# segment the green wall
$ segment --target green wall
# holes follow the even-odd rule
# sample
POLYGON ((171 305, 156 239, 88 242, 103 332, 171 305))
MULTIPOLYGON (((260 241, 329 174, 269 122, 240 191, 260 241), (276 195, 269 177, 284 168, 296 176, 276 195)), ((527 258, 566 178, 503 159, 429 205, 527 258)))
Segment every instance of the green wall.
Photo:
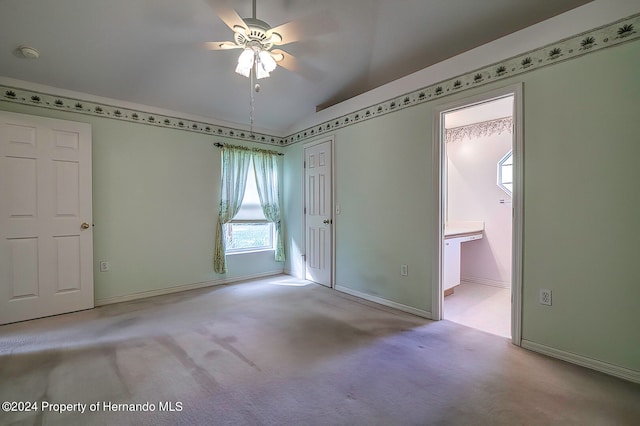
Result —
MULTIPOLYGON (((636 330, 640 280, 636 259, 640 240, 640 167, 640 122, 637 118, 639 93, 640 42, 636 41, 590 54, 436 101, 449 102, 519 82, 524 84, 524 219, 523 336, 524 340, 640 372, 640 333, 636 330), (553 290, 553 307, 540 306, 537 302, 540 287, 553 290)), ((212 136, 24 105, 0 102, 3 110, 90 123, 93 130, 94 267, 97 300, 209 281, 213 282, 281 271, 284 265, 273 261, 271 252, 230 256, 228 276, 214 274, 212 264, 214 226, 219 200, 220 157, 212 136), (110 260, 112 270, 103 274, 97 271, 98 260, 110 260)), ((431 310, 435 216, 432 149, 434 113, 439 104, 432 101, 342 128, 335 132, 335 196, 343 211, 335 218, 336 240, 336 285, 427 312, 431 310), (409 265, 409 277, 401 277, 398 270, 403 262, 409 265)), ((284 213, 287 254, 286 271, 298 276, 303 275, 302 218, 302 142, 286 148, 283 172, 284 213)))
POLYGON ((640 296, 640 270, 638 266, 640 235, 640 166, 640 126, 638 102, 640 98, 640 43, 635 42, 541 70, 525 79, 525 192, 523 337, 528 340, 631 369, 640 370, 640 332, 637 325, 640 296), (553 307, 545 307, 537 303, 539 287, 553 290, 553 307))
MULTIPOLYGON (((412 108, 404 114, 389 115, 345 128, 335 135, 335 201, 341 205, 341 213, 333 217, 336 234, 336 284, 354 290, 423 310, 429 311, 431 303, 430 287, 424 284, 429 281, 430 268, 425 259, 432 257, 431 235, 433 216, 427 200, 432 196, 429 185, 431 169, 424 166, 431 158, 430 148, 425 142, 425 129, 411 124, 421 120, 421 108, 412 108), (400 264, 409 264, 409 277, 399 277, 400 264), (419 190, 407 199, 407 191, 419 190)), ((289 238, 289 253, 286 270, 294 275, 304 276, 302 226, 303 143, 298 143, 288 148, 285 161, 285 192, 286 220, 289 238)))
MULTIPOLYGON (((608 49, 439 100, 443 104, 522 81, 524 85, 524 215, 523 340, 634 370, 640 371, 640 334, 637 330, 637 314, 640 297, 640 269, 636 266, 640 237, 640 166, 640 122, 638 118, 640 41, 608 49), (541 287, 553 290, 553 307, 538 305, 538 292, 541 287)), ((433 127, 436 102, 430 102, 339 129, 335 133, 335 196, 343 211, 336 218, 336 285, 425 311, 431 311, 435 238, 435 201, 432 169, 433 127), (399 276, 400 263, 409 264, 409 277, 399 276)), ((285 192, 290 249, 302 245, 301 190, 293 184, 285 192)), ((285 163, 285 178, 302 183, 302 143, 288 147, 285 163)), ((286 269, 292 273, 304 271, 300 254, 291 252, 286 269)))
POLYGON ((284 271, 289 274, 298 277, 303 277, 305 276, 303 255, 305 251, 302 237, 303 233, 303 177, 302 173, 303 157, 303 144, 299 143, 288 147, 284 158, 283 175, 283 219, 285 231, 285 247, 286 257, 284 271))
POLYGON ((236 141, 181 130, 167 129, 146 125, 4 102, 0 102, 0 109, 14 112, 88 123, 92 125, 94 252, 94 271, 95 297, 98 302, 105 299, 145 292, 161 291, 173 287, 208 282, 224 281, 283 271, 283 263, 273 261, 273 252, 228 255, 228 274, 220 275, 213 271, 213 253, 215 229, 220 194, 220 150, 212 146, 215 141, 237 143, 236 141), (112 264, 109 272, 99 272, 99 260, 107 260, 112 264))
POLYGON ((341 205, 341 213, 337 218, 336 259, 336 281, 338 285, 427 311, 431 311, 431 289, 424 284, 430 281, 431 266, 427 260, 433 258, 433 226, 435 210, 428 208, 433 197, 430 167, 425 167, 425 163, 432 163, 431 150, 425 139, 431 131, 431 120, 423 120, 423 108, 412 108, 397 117, 386 115, 369 123, 348 127, 336 136, 336 199, 341 205), (408 264, 409 276, 400 277, 400 264, 408 264), (422 126, 414 126, 415 122, 422 122, 422 126))

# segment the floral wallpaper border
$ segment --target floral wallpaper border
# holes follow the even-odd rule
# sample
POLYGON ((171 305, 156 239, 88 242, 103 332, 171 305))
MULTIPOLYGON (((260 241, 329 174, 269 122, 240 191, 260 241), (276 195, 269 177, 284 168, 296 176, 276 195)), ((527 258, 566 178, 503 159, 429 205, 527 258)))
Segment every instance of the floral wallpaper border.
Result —
POLYGON ((103 117, 155 126, 227 137, 234 139, 280 146, 286 146, 360 122, 391 113, 435 99, 511 77, 633 40, 640 38, 640 13, 629 17, 537 49, 473 71, 353 112, 301 131, 284 138, 197 121, 72 98, 43 93, 26 89, 0 85, 0 100, 103 117))
POLYGON ((23 104, 34 105, 47 108, 98 116, 160 127, 170 128, 206 134, 221 136, 228 138, 279 146, 283 144, 283 138, 266 134, 246 131, 205 122, 152 113, 100 103, 67 97, 53 95, 26 89, 0 85, 0 100, 23 104))
POLYGON ((490 136, 506 132, 512 135, 513 129, 513 117, 504 117, 495 119, 474 123, 467 125, 451 128, 445 130, 445 139, 447 143, 454 143, 462 140, 466 138, 477 138, 490 136))

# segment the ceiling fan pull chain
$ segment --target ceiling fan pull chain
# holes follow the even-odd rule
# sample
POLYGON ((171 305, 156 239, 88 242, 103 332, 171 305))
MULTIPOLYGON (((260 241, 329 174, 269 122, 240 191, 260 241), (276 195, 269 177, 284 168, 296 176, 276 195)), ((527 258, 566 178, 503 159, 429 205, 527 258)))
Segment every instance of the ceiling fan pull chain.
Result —
MULTIPOLYGON (((250 134, 253 135, 254 113, 254 72, 251 72, 250 75, 250 134)), ((255 60, 254 62, 254 67, 255 65, 255 60)), ((254 4, 255 6, 255 1, 254 4)))

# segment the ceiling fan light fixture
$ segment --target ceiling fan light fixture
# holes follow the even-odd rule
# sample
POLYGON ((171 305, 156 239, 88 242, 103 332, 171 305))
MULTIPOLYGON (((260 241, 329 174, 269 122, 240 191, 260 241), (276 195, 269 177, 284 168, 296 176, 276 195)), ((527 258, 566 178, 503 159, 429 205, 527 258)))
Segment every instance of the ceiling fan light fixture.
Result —
POLYGON ((255 52, 250 48, 246 48, 240 55, 238 59, 238 64, 236 68, 235 72, 249 78, 252 67, 254 63, 255 52))
POLYGON ((268 72, 272 72, 277 66, 276 62, 269 52, 264 50, 263 50, 259 52, 258 56, 259 62, 264 69, 268 72))
POLYGON ((270 76, 270 73, 259 63, 257 63, 256 70, 256 78, 259 79, 265 78, 270 76))

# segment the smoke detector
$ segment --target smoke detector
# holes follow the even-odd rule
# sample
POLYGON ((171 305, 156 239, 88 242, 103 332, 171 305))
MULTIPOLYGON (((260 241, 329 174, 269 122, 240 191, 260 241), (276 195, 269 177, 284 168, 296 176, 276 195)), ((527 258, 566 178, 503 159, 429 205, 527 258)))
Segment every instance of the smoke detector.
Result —
POLYGON ((28 46, 21 46, 17 48, 17 52, 19 53, 21 57, 29 59, 36 59, 39 57, 40 53, 38 50, 32 47, 28 46))

